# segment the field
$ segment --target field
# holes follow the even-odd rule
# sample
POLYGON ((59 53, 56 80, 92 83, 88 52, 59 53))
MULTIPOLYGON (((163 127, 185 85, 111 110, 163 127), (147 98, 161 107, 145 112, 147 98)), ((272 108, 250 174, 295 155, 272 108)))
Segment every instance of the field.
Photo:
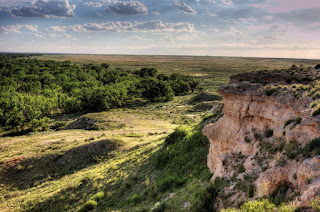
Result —
MULTIPOLYGON (((53 117, 53 123, 60 122, 66 126, 83 116, 94 121, 100 130, 73 129, 30 133, 26 135, 16 135, 2 130, 0 140, 0 211, 88 211, 92 209, 96 211, 147 211, 151 208, 161 208, 161 204, 165 202, 169 211, 189 211, 190 205, 197 199, 195 193, 201 192, 209 183, 210 176, 205 172, 206 177, 193 178, 192 170, 187 177, 191 179, 179 187, 166 188, 161 191, 158 186, 164 184, 156 183, 157 176, 162 176, 163 169, 157 169, 154 158, 163 147, 164 140, 177 126, 184 125, 188 128, 192 128, 211 115, 209 111, 212 106, 221 104, 222 99, 217 92, 218 87, 227 83, 231 75, 242 72, 289 67, 293 64, 307 66, 313 66, 320 61, 284 59, 201 57, 156 56, 82 55, 42 55, 35 58, 46 60, 69 60, 74 63, 81 64, 94 63, 92 64, 109 63, 113 69, 134 70, 144 67, 150 67, 157 68, 160 73, 178 73, 189 74, 197 78, 200 83, 200 88, 193 94, 175 97, 174 101, 163 103, 151 103, 144 101, 137 101, 130 105, 117 109, 113 109, 99 113, 77 114, 53 117)), ((205 167, 206 154, 198 161, 205 167)), ((182 167, 176 166, 177 171, 182 167)))
POLYGON ((161 73, 167 74, 174 73, 189 74, 199 79, 203 89, 211 91, 215 91, 222 85, 227 83, 230 76, 239 73, 261 70, 265 70, 287 68, 294 64, 296 65, 313 66, 319 62, 319 60, 291 59, 261 58, 222 57, 204 57, 182 56, 142 56, 120 55, 43 55, 41 56, 36 56, 37 59, 62 61, 69 60, 74 63, 81 64, 93 63, 92 64, 108 63, 112 69, 119 68, 125 70, 137 70, 144 67, 156 68, 161 73))

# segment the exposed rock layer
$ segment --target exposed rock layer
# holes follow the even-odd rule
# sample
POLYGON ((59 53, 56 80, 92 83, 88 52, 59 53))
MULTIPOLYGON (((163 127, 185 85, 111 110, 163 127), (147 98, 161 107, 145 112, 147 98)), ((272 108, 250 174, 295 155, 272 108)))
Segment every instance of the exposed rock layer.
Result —
POLYGON ((282 90, 275 93, 268 94, 267 89, 264 85, 270 83, 276 83, 285 84, 289 82, 306 81, 310 81, 314 71, 310 71, 311 74, 302 73, 303 75, 294 77, 287 75, 280 77, 279 73, 273 73, 269 79, 265 72, 261 75, 256 73, 252 74, 242 74, 231 78, 232 84, 222 86, 219 91, 223 98, 224 102, 224 116, 215 123, 207 125, 203 128, 203 134, 207 136, 210 141, 210 148, 207 161, 209 169, 213 174, 213 180, 217 177, 232 177, 236 171, 229 167, 235 167, 237 162, 235 161, 233 166, 227 165, 226 161, 231 160, 231 155, 237 154, 243 156, 244 160, 237 160, 244 164, 246 171, 254 171, 257 176, 255 182, 257 191, 256 196, 268 196, 282 183, 288 183, 291 187, 307 194, 320 192, 320 186, 312 185, 312 191, 308 192, 309 187, 305 185, 308 177, 309 180, 320 178, 320 160, 318 157, 305 160, 302 157, 295 160, 289 160, 283 150, 277 150, 279 153, 262 153, 263 144, 270 144, 268 149, 264 151, 268 152, 273 147, 283 142, 289 143, 289 141, 293 140, 297 141, 298 145, 303 146, 311 140, 320 136, 320 126, 319 117, 311 117, 310 103, 313 101, 310 97, 306 97, 302 92, 291 95, 289 91, 282 90), (252 79, 255 82, 261 80, 262 84, 258 83, 252 83, 252 79), (250 82, 245 82, 246 77, 250 82), (272 135, 267 135, 268 130, 272 135), (292 122, 288 124, 288 120, 292 120, 292 122))

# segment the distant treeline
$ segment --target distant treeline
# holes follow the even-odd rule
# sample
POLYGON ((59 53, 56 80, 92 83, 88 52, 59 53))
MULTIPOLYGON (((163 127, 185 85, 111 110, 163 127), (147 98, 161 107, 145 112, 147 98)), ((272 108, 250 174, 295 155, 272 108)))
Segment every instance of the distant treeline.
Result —
POLYGON ((157 75, 157 70, 152 68, 143 68, 134 72, 117 70, 110 70, 108 64, 104 63, 100 65, 87 64, 82 66, 73 64, 69 61, 60 62, 48 60, 26 59, 20 57, 20 55, 2 54, 0 57, 0 122, 1 126, 7 126, 17 129, 27 128, 34 129, 45 125, 48 120, 47 116, 54 114, 82 112, 97 111, 101 111, 122 106, 137 98, 143 98, 153 102, 160 101, 169 101, 173 99, 174 95, 184 95, 194 91, 198 85, 198 81, 189 76, 177 74, 173 74, 169 76, 161 74, 157 75))

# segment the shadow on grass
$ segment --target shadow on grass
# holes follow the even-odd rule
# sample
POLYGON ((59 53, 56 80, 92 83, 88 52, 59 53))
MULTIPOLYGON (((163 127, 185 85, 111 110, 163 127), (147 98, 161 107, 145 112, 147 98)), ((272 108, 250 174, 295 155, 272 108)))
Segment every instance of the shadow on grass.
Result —
POLYGON ((31 131, 30 129, 26 129, 28 130, 13 131, 8 132, 2 135, 1 137, 10 137, 21 136, 29 134, 31 131))
MULTIPOLYGON (((141 189, 141 183, 144 182, 146 176, 150 169, 150 161, 154 154, 152 153, 150 158, 147 158, 137 165, 136 161, 131 159, 126 160, 118 165, 117 168, 121 172, 125 171, 128 174, 123 177, 118 176, 119 173, 111 173, 112 175, 117 176, 117 180, 113 181, 105 182, 105 180, 99 179, 92 180, 92 179, 84 177, 78 184, 62 190, 57 193, 53 196, 39 203, 27 202, 22 208, 23 211, 33 212, 42 211, 50 212, 63 211, 76 211, 76 207, 82 206, 98 192, 102 191, 105 195, 101 199, 97 200, 98 206, 94 211, 106 211, 106 209, 120 209, 117 207, 133 207, 141 200, 130 200, 130 196, 134 193, 139 192, 146 186, 143 184, 141 189), (97 184, 103 184, 102 187, 97 188, 97 184), (107 193, 111 191, 111 193, 107 193)), ((138 158, 145 154, 152 152, 156 147, 149 148, 137 155, 135 153, 135 149, 141 148, 147 144, 139 145, 127 150, 127 153, 130 152, 138 158)), ((129 153, 128 157, 130 157, 129 153)))
POLYGON ((204 102, 213 101, 221 101, 222 99, 222 97, 211 93, 209 92, 202 92, 198 94, 188 101, 188 104, 192 105, 197 104, 204 102))
POLYGON ((25 160, 21 159, 22 160, 15 159, 4 164, 1 164, 2 172, 1 171, 0 181, 4 184, 21 189, 26 189, 34 186, 46 180, 51 180, 58 179, 64 176, 75 172, 97 163, 102 159, 104 160, 113 156, 111 152, 121 145, 119 141, 109 140, 102 140, 77 147, 64 152, 48 155, 38 158, 30 158, 25 160))

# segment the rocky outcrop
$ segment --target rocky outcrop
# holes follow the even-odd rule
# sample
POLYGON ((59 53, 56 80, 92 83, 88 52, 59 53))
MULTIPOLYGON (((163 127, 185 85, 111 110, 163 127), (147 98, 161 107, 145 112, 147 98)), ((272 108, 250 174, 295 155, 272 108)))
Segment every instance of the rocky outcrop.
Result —
POLYGON ((207 136, 210 142, 210 148, 207 163, 210 170, 213 175, 212 180, 218 177, 230 178, 236 174, 239 174, 239 167, 244 167, 245 171, 244 175, 250 171, 255 173, 254 185, 256 186, 256 196, 270 196, 277 187, 285 182, 294 189, 299 190, 304 186, 307 178, 315 179, 320 178, 320 165, 318 157, 306 160, 296 152, 299 148, 303 148, 309 141, 320 136, 320 118, 310 116, 311 112, 310 103, 315 100, 305 94, 304 90, 291 89, 296 87, 287 83, 307 83, 316 79, 317 73, 320 74, 315 70, 310 70, 299 75, 297 74, 286 73, 283 75, 279 72, 269 72, 269 78, 267 72, 244 74, 231 77, 231 84, 223 86, 219 89, 224 101, 224 116, 215 123, 207 125, 203 128, 203 134, 207 136), (241 155, 241 159, 235 160, 235 155, 241 155))

